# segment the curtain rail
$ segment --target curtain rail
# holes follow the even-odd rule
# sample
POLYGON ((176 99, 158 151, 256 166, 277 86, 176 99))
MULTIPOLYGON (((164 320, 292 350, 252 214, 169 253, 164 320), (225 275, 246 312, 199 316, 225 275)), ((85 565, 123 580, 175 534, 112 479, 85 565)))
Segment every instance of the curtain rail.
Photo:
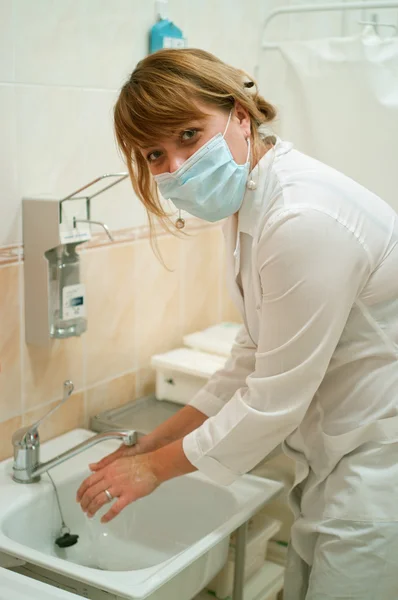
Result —
POLYGON ((277 16, 304 13, 342 11, 368 9, 398 9, 398 1, 382 1, 366 2, 350 1, 348 2, 335 3, 313 4, 281 7, 270 12, 266 18, 262 30, 260 47, 268 49, 276 49, 279 47, 277 43, 267 43, 263 41, 265 30, 277 16))

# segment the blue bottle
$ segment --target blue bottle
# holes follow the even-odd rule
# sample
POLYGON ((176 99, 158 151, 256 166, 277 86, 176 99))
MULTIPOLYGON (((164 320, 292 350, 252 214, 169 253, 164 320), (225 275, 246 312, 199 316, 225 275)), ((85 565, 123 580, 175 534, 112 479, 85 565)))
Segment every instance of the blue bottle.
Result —
POLYGON ((162 48, 185 48, 185 39, 181 30, 173 22, 166 18, 160 18, 158 22, 151 28, 150 35, 150 54, 162 48))

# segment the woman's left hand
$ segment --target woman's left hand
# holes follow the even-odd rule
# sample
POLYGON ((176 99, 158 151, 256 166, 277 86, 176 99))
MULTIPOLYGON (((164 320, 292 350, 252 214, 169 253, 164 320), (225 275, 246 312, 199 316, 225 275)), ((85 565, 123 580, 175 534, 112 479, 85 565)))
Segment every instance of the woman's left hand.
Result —
POLYGON ((110 501, 105 491, 106 489, 115 500, 110 509, 101 519, 102 524, 108 522, 118 515, 128 504, 153 492, 160 484, 151 463, 150 455, 142 455, 121 457, 116 459, 112 463, 97 471, 82 483, 77 493, 77 500, 81 505, 83 511, 90 517, 94 516, 99 509, 110 501))

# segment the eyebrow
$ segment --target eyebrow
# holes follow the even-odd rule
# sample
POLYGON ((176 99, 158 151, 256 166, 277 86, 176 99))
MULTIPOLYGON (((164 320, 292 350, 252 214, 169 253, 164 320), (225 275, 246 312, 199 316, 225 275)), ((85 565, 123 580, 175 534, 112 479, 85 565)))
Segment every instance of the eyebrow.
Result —
MULTIPOLYGON (((199 127, 203 124, 203 120, 198 119, 185 126, 175 130, 172 132, 171 136, 176 136, 180 133, 194 127, 199 127)), ((153 143, 149 145, 140 146, 140 150, 141 149, 145 151, 148 150, 152 148, 155 148, 161 143, 159 142, 155 143, 153 143)))

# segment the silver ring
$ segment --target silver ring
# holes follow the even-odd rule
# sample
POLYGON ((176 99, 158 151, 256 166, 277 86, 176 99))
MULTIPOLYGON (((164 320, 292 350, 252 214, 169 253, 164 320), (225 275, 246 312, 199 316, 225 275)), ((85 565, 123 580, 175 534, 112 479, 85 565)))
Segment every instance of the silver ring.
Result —
POLYGON ((113 496, 112 495, 109 491, 110 490, 106 489, 104 491, 107 497, 109 502, 113 500, 113 496))

